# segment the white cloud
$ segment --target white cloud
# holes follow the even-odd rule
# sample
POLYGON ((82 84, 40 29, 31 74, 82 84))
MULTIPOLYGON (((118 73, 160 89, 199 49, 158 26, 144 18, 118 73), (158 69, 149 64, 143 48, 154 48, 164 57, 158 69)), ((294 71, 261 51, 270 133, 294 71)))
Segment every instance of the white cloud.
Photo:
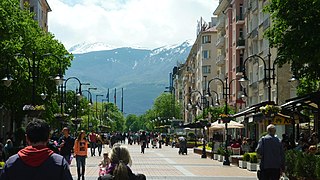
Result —
POLYGON ((68 48, 82 42, 104 42, 117 47, 129 46, 153 48, 165 45, 174 44, 190 39, 196 39, 196 23, 202 16, 205 20, 209 21, 215 8, 218 4, 218 0, 47 0, 52 10, 49 14, 49 31, 55 34, 56 38, 62 42, 68 48))

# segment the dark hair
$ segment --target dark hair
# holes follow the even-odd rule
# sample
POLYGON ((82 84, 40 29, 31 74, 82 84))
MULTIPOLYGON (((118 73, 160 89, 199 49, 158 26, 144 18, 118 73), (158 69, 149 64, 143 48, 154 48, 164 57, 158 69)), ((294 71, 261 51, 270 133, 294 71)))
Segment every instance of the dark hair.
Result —
POLYGON ((49 138, 50 128, 47 122, 41 119, 34 119, 30 122, 29 122, 26 128, 26 134, 30 142, 35 143, 40 142, 44 142, 48 141, 49 138))
POLYGON ((80 141, 81 139, 81 135, 86 132, 83 130, 82 129, 78 135, 77 140, 80 141))

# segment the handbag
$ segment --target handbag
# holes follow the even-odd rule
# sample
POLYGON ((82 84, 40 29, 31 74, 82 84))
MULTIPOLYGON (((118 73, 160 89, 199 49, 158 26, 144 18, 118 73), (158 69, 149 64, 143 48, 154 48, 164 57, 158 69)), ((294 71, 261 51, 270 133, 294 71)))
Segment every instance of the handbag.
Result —
POLYGON ((284 172, 280 178, 280 180, 289 180, 289 179, 284 172))

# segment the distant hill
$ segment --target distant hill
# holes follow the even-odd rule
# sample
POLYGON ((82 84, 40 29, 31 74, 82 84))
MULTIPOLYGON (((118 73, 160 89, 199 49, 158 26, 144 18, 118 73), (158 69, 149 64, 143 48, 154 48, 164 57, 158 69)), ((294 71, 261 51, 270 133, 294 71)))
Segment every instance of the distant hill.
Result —
MULTIPOLYGON (((181 44, 177 45, 160 47, 153 50, 125 47, 121 48, 109 49, 112 47, 102 43, 97 43, 89 44, 83 43, 70 48, 69 52, 74 52, 75 58, 67 72, 66 77, 76 76, 83 82, 87 82, 91 83, 91 87, 97 87, 98 91, 92 91, 93 95, 93 99, 95 102, 95 94, 101 94, 106 95, 108 87, 110 90, 110 101, 114 102, 114 88, 117 88, 117 104, 120 109, 121 95, 121 88, 124 88, 124 112, 127 114, 143 114, 146 110, 151 108, 154 99, 165 90, 165 87, 168 86, 169 77, 169 73, 172 72, 172 68, 178 64, 184 62, 191 48, 189 41, 186 41, 181 44)), ((71 86, 75 86, 76 84, 72 82, 70 82, 71 86)), ((83 87, 83 89, 87 89, 89 87, 83 87)), ((102 101, 100 97, 98 101, 102 101)))

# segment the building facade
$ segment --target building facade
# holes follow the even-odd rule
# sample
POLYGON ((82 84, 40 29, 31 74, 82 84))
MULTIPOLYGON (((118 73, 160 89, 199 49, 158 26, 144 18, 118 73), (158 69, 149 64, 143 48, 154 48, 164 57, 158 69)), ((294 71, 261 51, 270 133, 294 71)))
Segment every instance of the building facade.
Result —
POLYGON ((48 0, 20 0, 20 6, 23 8, 26 2, 30 7, 30 11, 35 13, 34 20, 38 22, 39 26, 45 31, 48 32, 48 13, 52 11, 47 1, 48 0))
POLYGON ((173 86, 176 91, 175 98, 182 104, 183 108, 183 113, 184 121, 189 123, 194 121, 195 118, 203 112, 203 108, 211 103, 217 99, 211 99, 205 98, 208 80, 216 77, 218 72, 216 64, 216 59, 217 57, 215 44, 217 39, 217 30, 215 29, 216 19, 212 18, 210 23, 207 23, 201 18, 198 24, 197 37, 195 42, 193 45, 185 63, 180 65, 177 71, 173 76, 173 86))

